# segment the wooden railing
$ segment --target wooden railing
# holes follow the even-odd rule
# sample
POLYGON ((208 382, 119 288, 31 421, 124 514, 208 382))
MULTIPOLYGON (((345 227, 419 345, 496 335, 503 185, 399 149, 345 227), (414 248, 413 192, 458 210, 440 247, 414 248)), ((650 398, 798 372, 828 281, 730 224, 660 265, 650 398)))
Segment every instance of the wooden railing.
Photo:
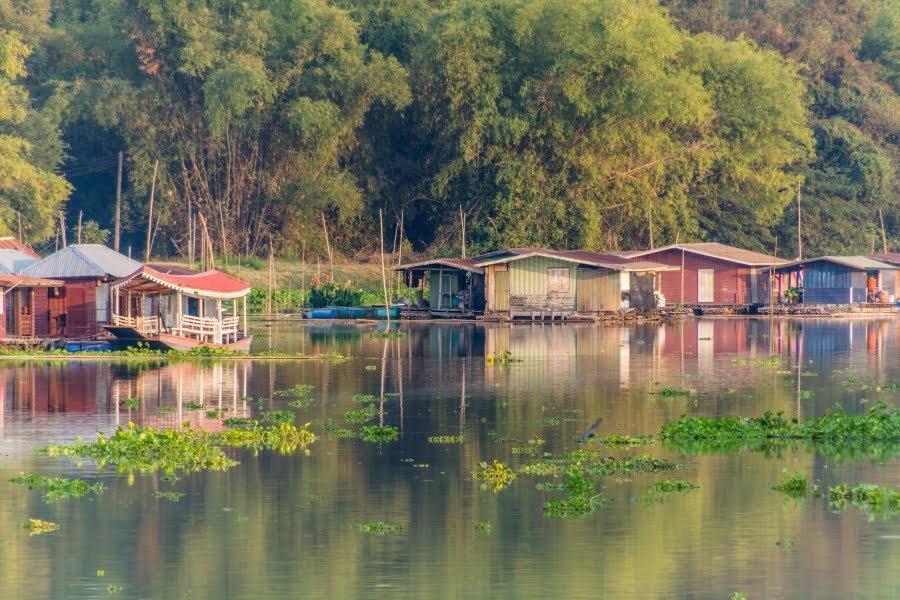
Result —
POLYGON ((114 326, 123 327, 131 327, 145 335, 157 335, 160 330, 160 323, 158 317, 130 317, 117 314, 113 314, 112 322, 114 326))

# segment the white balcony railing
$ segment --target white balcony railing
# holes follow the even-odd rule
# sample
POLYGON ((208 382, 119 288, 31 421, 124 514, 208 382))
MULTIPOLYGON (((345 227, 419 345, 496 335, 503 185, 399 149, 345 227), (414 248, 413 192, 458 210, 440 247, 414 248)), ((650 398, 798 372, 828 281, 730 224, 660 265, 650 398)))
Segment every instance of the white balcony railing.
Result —
POLYGON ((113 314, 113 325, 120 327, 131 327, 145 335, 157 335, 160 330, 160 325, 158 317, 130 317, 117 314, 113 314))

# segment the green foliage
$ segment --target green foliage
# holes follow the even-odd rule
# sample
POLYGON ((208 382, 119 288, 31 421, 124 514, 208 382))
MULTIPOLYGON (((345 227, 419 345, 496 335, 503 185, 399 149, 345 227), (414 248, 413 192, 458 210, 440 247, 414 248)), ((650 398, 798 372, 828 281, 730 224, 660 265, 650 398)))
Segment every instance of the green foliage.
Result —
POLYGON ((574 470, 569 470, 567 480, 563 488, 567 494, 566 499, 556 499, 548 500, 544 505, 544 511, 547 516, 557 518, 582 517, 592 514, 598 505, 605 503, 601 495, 593 495, 595 483, 590 477, 586 477, 574 470))
POLYGON ((279 390, 275 391, 275 395, 280 396, 307 396, 312 390, 314 386, 307 384, 298 384, 289 389, 283 390, 279 390))
POLYGON ((55 531, 59 529, 59 525, 55 523, 33 518, 29 518, 23 525, 24 529, 29 532, 29 536, 39 535, 55 531))
POLYGON ((285 423, 293 423, 295 420, 295 413, 288 411, 279 411, 264 411, 260 413, 260 420, 264 423, 272 424, 285 423))
POLYGON ((24 473, 9 480, 13 484, 27 486, 29 490, 36 488, 46 490, 43 496, 44 501, 48 503, 71 497, 82 497, 89 494, 99 495, 106 489, 102 482, 91 484, 84 480, 78 479, 53 478, 32 474, 26 475, 24 473))
POLYGON ((799 499, 805 497, 810 489, 810 485, 806 477, 799 473, 790 474, 785 468, 782 473, 782 479, 779 484, 772 486, 773 490, 780 492, 790 497, 799 499))
POLYGON ((361 424, 372 421, 378 417, 379 413, 378 409, 374 404, 370 404, 362 408, 345 412, 345 418, 348 423, 361 424))
POLYGON ((667 388, 660 389, 658 393, 662 398, 668 398, 688 396, 692 393, 690 389, 674 388, 667 388))
POLYGON ((327 281, 328 275, 322 274, 323 281, 314 278, 313 284, 309 289, 309 306, 313 308, 318 308, 330 306, 345 307, 354 307, 361 306, 363 293, 362 290, 352 288, 349 281, 344 284, 340 284, 327 281))
POLYGON ((177 502, 186 494, 184 493, 169 491, 163 492, 159 491, 154 491, 154 498, 162 498, 173 502, 177 502))
POLYGON ((699 486, 691 482, 680 480, 671 481, 669 480, 664 480, 653 484, 648 489, 649 492, 654 493, 681 493, 690 491, 695 489, 699 489, 699 486))
POLYGON ((836 509, 844 509, 849 503, 866 511, 873 519, 876 514, 887 518, 900 513, 900 493, 889 488, 870 484, 861 484, 851 488, 844 483, 834 487, 830 487, 828 493, 830 502, 836 509))
POLYGON ((399 439, 399 431, 396 427, 388 426, 370 425, 361 428, 359 434, 361 440, 366 442, 375 443, 390 442, 399 439))
POLYGON ((481 469, 472 473, 474 478, 483 482, 484 487, 490 487, 496 492, 511 484, 513 480, 517 478, 516 473, 506 465, 494 459, 493 463, 483 462, 478 463, 481 469))
POLYGON ((475 532, 485 535, 490 535, 493 529, 493 525, 491 521, 484 521, 478 522, 475 526, 475 532))
POLYGON ((460 444, 464 443, 465 437, 464 435, 452 436, 454 435, 446 435, 442 436, 428 436, 428 443, 437 444, 460 444))
POLYGON ((358 525, 359 530, 364 533, 382 535, 388 533, 397 533, 402 531, 402 526, 398 524, 391 524, 379 521, 380 522, 370 522, 358 525))
POLYGON ((889 409, 882 403, 875 407, 871 408, 866 415, 848 415, 839 407, 815 419, 810 418, 802 422, 789 421, 782 416, 782 412, 774 413, 768 411, 761 418, 737 417, 723 417, 719 418, 683 416, 677 421, 666 424, 659 433, 663 440, 702 439, 787 438, 821 440, 852 440, 885 441, 900 440, 900 411, 896 408, 889 409))
POLYGON ((575 469, 581 472, 595 474, 601 476, 607 476, 617 472, 655 472, 680 468, 667 459, 646 455, 639 455, 621 458, 608 457, 597 451, 587 450, 578 450, 566 453, 562 458, 552 459, 544 459, 523 465, 520 472, 527 475, 538 476, 558 475, 575 469))

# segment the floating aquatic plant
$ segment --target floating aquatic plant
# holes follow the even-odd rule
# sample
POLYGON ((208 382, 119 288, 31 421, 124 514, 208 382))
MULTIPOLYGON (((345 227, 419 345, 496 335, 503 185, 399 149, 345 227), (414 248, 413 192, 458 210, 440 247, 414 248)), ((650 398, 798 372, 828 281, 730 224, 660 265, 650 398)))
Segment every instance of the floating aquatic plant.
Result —
POLYGON ((370 522, 358 525, 359 530, 364 533, 371 534, 381 535, 389 533, 396 533, 402 531, 402 526, 398 524, 391 524, 379 521, 377 522, 370 522))
POLYGON ((203 405, 192 401, 184 402, 183 406, 184 410, 190 411, 194 411, 203 409, 203 405))
POLYGON ((377 330, 369 331, 368 338, 387 339, 401 339, 406 337, 406 333, 402 331, 398 330, 377 330))
POLYGON ((490 535, 492 532, 493 526, 491 521, 480 521, 475 526, 475 532, 485 535, 490 535))
POLYGON ((305 396, 309 394, 312 390, 314 386, 307 384, 297 384, 291 388, 284 390, 279 390, 275 391, 275 396, 305 396))
POLYGON ((324 429, 325 433, 328 437, 349 438, 357 437, 357 433, 355 430, 346 428, 341 428, 335 425, 332 419, 328 419, 325 424, 324 429))
POLYGON ((307 408, 313 404, 314 400, 311 398, 298 398, 288 402, 288 407, 297 409, 298 408, 307 408))
POLYGON ((682 397, 689 396, 693 393, 692 390, 684 388, 672 388, 668 387, 662 389, 657 392, 657 394, 664 398, 682 397))
POLYGON ((122 405, 128 408, 136 409, 139 408, 141 402, 140 398, 136 397, 131 397, 123 400, 122 405))
POLYGON ((395 441, 399 438, 399 431, 396 427, 390 426, 371 425, 362 427, 360 431, 360 439, 366 442, 371 442, 375 443, 395 441))
POLYGON ((678 465, 666 459, 647 455, 639 455, 630 457, 618 458, 604 456, 598 451, 579 450, 568 452, 563 458, 555 459, 545 459, 524 465, 521 469, 521 473, 534 476, 554 476, 559 475, 574 467, 582 471, 602 476, 610 475, 616 472, 655 472, 685 467, 685 465, 678 465))
POLYGON ((479 462, 480 470, 473 472, 473 477, 483 482, 487 486, 493 487, 494 491, 498 491, 509 485, 513 480, 517 478, 517 474, 510 468, 500 461, 494 460, 493 463, 479 462))
POLYGON ((793 539, 789 537, 783 537, 776 541, 776 546, 784 550, 788 550, 792 548, 794 543, 793 539))
POLYGON ((29 490, 37 488, 46 490, 42 498, 47 502, 54 502, 65 498, 80 497, 90 494, 100 494, 106 489, 102 482, 91 484, 84 480, 78 479, 53 478, 32 474, 22 474, 9 480, 14 484, 27 486, 29 490))
POLYGON ((701 488, 700 486, 688 481, 680 480, 670 481, 672 480, 664 480, 655 483, 650 486, 647 491, 653 493, 667 494, 668 493, 682 493, 701 488))
POLYGON ((260 418, 262 422, 270 424, 289 423, 294 423, 295 419, 295 414, 290 411, 285 411, 276 410, 272 411, 264 411, 260 413, 260 418))
POLYGON ((185 494, 185 493, 176 492, 172 491, 160 492, 162 491, 157 491, 153 493, 155 498, 163 498, 175 502, 179 501, 185 494))
POLYGON ((773 413, 769 410, 761 417, 757 418, 728 416, 724 417, 690 417, 683 415, 679 420, 667 424, 661 429, 660 437, 666 440, 691 439, 721 439, 756 438, 878 440, 900 440, 900 411, 896 408, 889 409, 882 403, 875 407, 871 408, 866 415, 848 415, 839 407, 817 418, 799 422, 795 419, 789 421, 782 416, 784 412, 773 413))
POLYGON ((375 396, 367 394, 355 394, 352 398, 353 402, 363 404, 373 403, 377 400, 375 396))
POLYGON ((360 409, 352 410, 345 412, 345 418, 348 423, 360 424, 369 422, 375 420, 379 414, 378 408, 373 403, 360 409))
POLYGON ((275 425, 268 427, 253 426, 225 431, 212 435, 213 440, 217 443, 229 446, 274 449, 283 454, 293 453, 297 448, 305 449, 318 438, 308 429, 309 423, 299 427, 291 423, 280 422, 275 425))
POLYGON ((460 444, 464 442, 464 435, 452 436, 454 435, 447 435, 443 436, 432 436, 428 437, 428 442, 434 444, 460 444))
POLYGON ((900 493, 887 487, 870 484, 862 484, 852 487, 842 484, 828 489, 828 494, 831 505, 838 509, 844 509, 849 504, 859 507, 869 514, 872 519, 877 514, 887 518, 900 513, 900 493))
POLYGON ((791 474, 787 469, 783 469, 781 482, 779 484, 772 486, 772 489, 793 498, 798 499, 805 498, 811 487, 806 477, 799 473, 795 473, 791 474))
POLYGON ((30 518, 24 523, 23 528, 29 532, 29 536, 39 535, 55 531, 59 529, 59 525, 55 523, 33 518, 30 518))
POLYGON ((567 494, 566 499, 554 499, 546 501, 543 508, 547 516, 557 518, 582 517, 590 515, 595 511, 596 507, 605 503, 605 499, 599 494, 593 495, 595 484, 593 479, 574 470, 569 470, 567 480, 563 487, 567 494))
POLYGON ((223 420, 223 425, 230 428, 241 428, 248 427, 252 426, 255 422, 254 420, 244 417, 231 417, 223 420))
POLYGON ((597 439, 598 443, 612 447, 624 447, 647 446, 655 444, 656 442, 653 436, 647 435, 634 436, 626 435, 609 435, 604 438, 597 439))
POLYGON ((111 436, 100 435, 94 443, 50 446, 42 449, 44 453, 53 456, 65 456, 96 459, 101 466, 107 463, 115 465, 123 471, 139 471, 150 472, 160 470, 165 472, 207 470, 225 470, 237 464, 216 445, 209 434, 191 429, 165 430, 138 427, 129 421, 127 428, 120 428, 111 436))

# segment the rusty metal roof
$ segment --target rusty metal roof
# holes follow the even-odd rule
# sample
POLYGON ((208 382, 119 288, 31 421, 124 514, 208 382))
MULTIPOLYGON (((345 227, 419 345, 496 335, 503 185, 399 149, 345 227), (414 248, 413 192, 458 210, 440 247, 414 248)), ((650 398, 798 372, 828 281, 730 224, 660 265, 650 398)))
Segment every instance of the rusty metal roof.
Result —
POLYGON ((72 244, 36 262, 23 270, 22 274, 36 277, 66 279, 79 278, 92 278, 101 279, 107 276, 124 277, 134 272, 141 267, 141 263, 133 260, 101 244, 72 244))
POLYGON ((567 250, 563 251, 540 248, 512 248, 482 255, 474 258, 481 266, 485 266, 518 260, 533 256, 541 256, 578 264, 624 272, 647 271, 679 270, 679 267, 670 266, 648 261, 634 261, 625 259, 618 255, 580 250, 567 250))
POLYGON ((749 250, 715 242, 703 242, 701 243, 684 243, 671 245, 648 250, 616 252, 618 255, 629 258, 637 258, 660 252, 674 249, 722 260, 736 263, 747 266, 771 266, 774 260, 776 265, 790 262, 785 259, 774 259, 773 256, 749 250))
POLYGON ((0 237, 0 249, 9 250, 17 250, 37 260, 41 258, 29 245, 24 243, 12 236, 0 237))
POLYGON ((483 273, 483 269, 479 267, 478 263, 473 259, 439 258, 430 260, 423 261, 396 266, 391 268, 392 271, 420 271, 431 270, 435 268, 447 267, 453 269, 457 269, 477 273, 483 273))
POLYGON ((893 265, 897 265, 900 266, 900 253, 894 253, 889 252, 885 253, 880 253, 870 254, 866 255, 868 258, 893 265))
MULTIPOLYGON (((824 256, 797 261, 777 266, 774 270, 785 272, 797 270, 804 265, 816 262, 829 262, 841 265, 857 271, 890 270, 896 270, 900 267, 873 259, 866 256, 857 255, 855 256, 824 256)), ((767 268, 760 269, 763 271, 771 271, 771 265, 767 268)))

